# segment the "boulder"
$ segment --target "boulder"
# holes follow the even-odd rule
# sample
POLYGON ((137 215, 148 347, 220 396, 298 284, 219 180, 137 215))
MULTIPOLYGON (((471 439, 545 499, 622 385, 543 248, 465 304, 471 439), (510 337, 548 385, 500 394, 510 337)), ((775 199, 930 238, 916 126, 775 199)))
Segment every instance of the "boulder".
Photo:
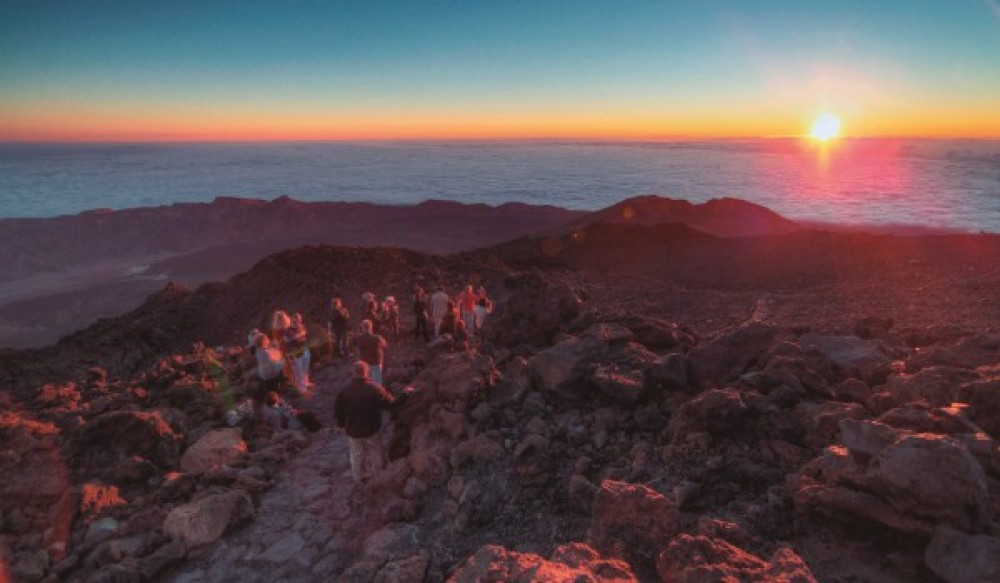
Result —
POLYGON ((959 387, 957 393, 957 399, 969 405, 968 412, 969 417, 985 431, 996 438, 1000 438, 1000 378, 991 380, 967 383, 959 387))
POLYGON ((682 439, 689 434, 706 432, 715 436, 736 435, 742 432, 749 410, 741 392, 731 388, 707 390, 685 403, 670 420, 669 427, 674 439, 682 439))
POLYGON ((853 453, 868 456, 876 456, 884 449, 898 440, 899 434, 892 427, 879 422, 853 418, 843 418, 838 421, 838 426, 842 443, 853 453))
POLYGON ((805 564, 792 549, 785 547, 775 552, 770 563, 724 540, 700 535, 680 534, 657 557, 657 571, 663 583, 699 583, 713 581, 815 583, 816 579, 805 564))
POLYGON ((867 417, 867 412, 863 406, 855 403, 846 403, 834 401, 828 401, 819 403, 800 403, 795 409, 796 415, 805 420, 806 432, 804 443, 811 448, 821 449, 834 442, 840 430, 838 423, 846 419, 859 420, 867 417))
POLYGON ((836 336, 813 334, 804 334, 799 339, 801 346, 807 350, 816 350, 825 356, 834 366, 834 370, 845 376, 859 379, 870 385, 879 384, 885 380, 891 369, 891 358, 880 350, 878 343, 853 336, 836 336))
POLYGON ((630 314, 615 318, 613 322, 622 325, 631 331, 633 335, 633 340, 651 350, 659 351, 675 350, 685 352, 698 343, 698 336, 694 331, 682 325, 639 314, 630 314))
POLYGON ((675 502, 662 494, 643 485, 609 480, 604 480, 594 496, 592 520, 588 533, 588 541, 597 549, 611 556, 632 560, 652 558, 662 547, 663 542, 675 534, 678 527, 678 510, 675 502))
POLYGON ((896 429, 922 433, 955 434, 980 431, 966 417, 964 413, 960 408, 945 407, 934 407, 925 401, 918 401, 905 404, 891 409, 879 416, 877 420, 896 429))
POLYGON ((965 447, 952 438, 930 434, 918 434, 903 437, 880 452, 872 461, 867 470, 868 484, 878 492, 896 512, 935 524, 948 524, 966 532, 981 532, 990 521, 986 476, 982 468, 965 447))
POLYGON ((186 450, 180 461, 181 468, 187 472, 205 472, 223 466, 229 465, 247 452, 247 444, 243 441, 240 429, 236 428, 225 428, 210 431, 204 435, 193 445, 186 450))
POLYGON ((137 454, 163 468, 176 467, 180 450, 183 442, 183 437, 175 432, 163 417, 159 411, 115 411, 99 415, 91 419, 81 427, 74 445, 81 453, 75 457, 85 464, 90 465, 90 460, 105 459, 99 452, 111 452, 121 459, 137 454))
POLYGON ((237 525, 254 515, 253 505, 248 495, 239 491, 230 491, 222 494, 211 494, 191 503, 174 508, 167 516, 163 524, 164 533, 177 540, 182 541, 188 549, 215 541, 229 528, 237 525))
POLYGON ((555 345, 539 352, 528 360, 528 369, 536 387, 544 392, 558 394, 572 399, 576 396, 574 391, 569 390, 566 386, 573 377, 578 366, 602 348, 600 343, 592 339, 584 339, 572 337, 561 341, 555 345))
POLYGON ((975 372, 951 367, 939 366, 931 366, 912 374, 893 375, 888 378, 884 389, 892 394, 896 403, 900 404, 925 399, 930 403, 937 406, 948 405, 957 398, 956 388, 966 383, 976 380, 978 376, 975 372))
POLYGON ((505 291, 510 294, 507 300, 497 305, 492 315, 485 321, 483 333, 488 342, 502 346, 513 347, 524 345, 539 347, 551 344, 557 333, 565 329, 581 312, 582 302, 576 293, 564 282, 549 280, 539 270, 508 276, 504 282, 505 291))
POLYGON ((736 379, 759 361, 780 331, 774 326, 760 322, 753 322, 743 326, 736 330, 716 337, 693 347, 688 354, 692 381, 697 384, 721 384, 736 379))
POLYGON ((627 563, 617 560, 605 559, 596 551, 586 545, 576 543, 557 547, 549 561, 536 554, 514 552, 497 545, 484 545, 463 563, 448 579, 448 583, 476 583, 490 581, 578 581, 637 582, 627 563))
POLYGON ((671 353, 658 358, 649 369, 650 380, 655 385, 666 391, 675 391, 684 390, 689 386, 688 363, 687 359, 683 354, 671 353))
POLYGON ((1000 538, 984 535, 968 535, 947 525, 941 525, 935 531, 931 542, 925 551, 924 557, 926 566, 947 583, 994 583, 1000 580, 1000 538))
POLYGON ((971 369, 990 364, 994 364, 1000 361, 1000 334, 992 333, 962 338, 958 340, 947 344, 935 345, 925 350, 919 351, 906 361, 906 371, 911 373, 933 366, 945 366, 958 368, 971 369))

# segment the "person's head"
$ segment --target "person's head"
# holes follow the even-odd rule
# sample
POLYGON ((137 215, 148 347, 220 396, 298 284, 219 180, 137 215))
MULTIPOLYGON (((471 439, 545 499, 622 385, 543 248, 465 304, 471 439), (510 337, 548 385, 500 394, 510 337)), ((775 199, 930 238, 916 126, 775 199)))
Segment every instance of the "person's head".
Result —
POLYGON ((396 303, 396 300, 394 296, 391 295, 386 297, 385 302, 386 303, 391 305, 396 303))
POLYGON ((294 324, 301 327, 303 324, 303 317, 301 313, 295 313, 292 319, 293 319, 294 324))
POLYGON ((470 294, 473 293, 473 287, 471 284, 466 286, 465 291, 470 294))
POLYGON ((333 298, 331 301, 331 307, 334 309, 338 309, 342 308, 343 304, 342 300, 339 298, 333 298))
POLYGON ((255 346, 266 349, 270 347, 270 340, 268 336, 264 334, 258 333, 255 337, 255 346))
POLYGON ((439 284, 438 289, 439 292, 445 292, 446 290, 445 285, 443 284, 439 284))
POLYGON ((281 331, 287 328, 291 325, 291 320, 286 312, 280 310, 276 310, 273 315, 272 320, 272 331, 281 331))
POLYGON ((369 371, 370 373, 369 365, 363 361, 357 361, 354 366, 354 376, 358 378, 365 379, 369 378, 369 371))
POLYGON ((361 321, 361 329, 363 333, 370 334, 373 332, 373 325, 371 320, 366 319, 361 321))
POLYGON ((274 406, 281 402, 281 399, 277 392, 271 391, 267 393, 265 399, 265 403, 269 406, 274 406))

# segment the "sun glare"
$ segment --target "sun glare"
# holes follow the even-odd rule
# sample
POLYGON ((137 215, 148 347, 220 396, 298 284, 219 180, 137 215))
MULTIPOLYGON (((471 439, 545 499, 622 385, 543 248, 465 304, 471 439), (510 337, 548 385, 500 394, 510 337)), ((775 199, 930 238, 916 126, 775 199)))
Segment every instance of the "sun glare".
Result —
POLYGON ((827 113, 823 113, 816 118, 811 127, 810 136, 821 141, 826 141, 839 136, 841 124, 839 119, 834 115, 827 113))

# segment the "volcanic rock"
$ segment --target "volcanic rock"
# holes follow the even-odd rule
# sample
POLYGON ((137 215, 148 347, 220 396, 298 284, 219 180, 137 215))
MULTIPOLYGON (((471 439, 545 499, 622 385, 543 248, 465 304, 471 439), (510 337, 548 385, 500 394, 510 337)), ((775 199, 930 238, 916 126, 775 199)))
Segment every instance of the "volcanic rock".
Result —
POLYGON ((984 535, 968 535, 947 525, 941 525, 935 531, 930 544, 925 551, 925 563, 934 573, 949 583, 989 583, 1000 581, 1000 538, 984 535))
POLYGON ((778 329, 771 325, 754 321, 734 331, 703 342, 692 348, 688 354, 693 382, 700 384, 721 384, 737 378, 758 361, 778 334, 778 329))
POLYGON ((248 495, 238 491, 230 491, 225 493, 208 495, 194 502, 177 507, 168 514, 163 525, 164 533, 182 542, 190 549, 216 540, 229 528, 237 525, 254 515, 253 505, 248 495))
POLYGON ((211 431, 203 436, 185 451, 180 461, 180 465, 183 470, 189 472, 204 472, 229 464, 248 452, 247 444, 243 441, 240 430, 235 428, 225 428, 211 431))
POLYGON ((700 535, 681 534, 671 541, 657 559, 657 571, 663 583, 696 583, 712 581, 769 582, 779 581, 789 583, 815 583, 816 579, 803 561, 792 549, 784 547, 775 552, 770 562, 764 560, 723 540, 700 535))
POLYGON ((643 485, 609 480, 604 480, 594 497, 592 522, 587 536, 590 543, 597 549, 611 556, 629 559, 638 558, 651 558, 662 546, 663 542, 675 534, 678 527, 678 511, 675 503, 662 494, 643 485))
POLYGON ((549 561, 535 554, 514 552, 497 545, 485 545, 478 550, 448 579, 449 583, 477 583, 483 581, 586 581, 633 582, 637 580, 625 562, 602 558, 598 552, 583 543, 558 546, 549 561))
POLYGON ((832 362, 836 370, 846 377, 858 378, 870 385, 878 384, 884 381, 890 371, 891 358, 880 350, 877 343, 854 336, 830 336, 815 334, 805 334, 799 339, 803 348, 817 350, 832 362))

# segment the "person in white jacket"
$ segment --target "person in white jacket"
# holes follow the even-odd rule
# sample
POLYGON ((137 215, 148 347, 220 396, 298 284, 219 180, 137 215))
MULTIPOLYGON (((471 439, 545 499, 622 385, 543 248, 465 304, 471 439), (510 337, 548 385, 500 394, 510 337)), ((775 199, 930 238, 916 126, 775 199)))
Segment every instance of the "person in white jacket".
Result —
POLYGON ((431 316, 433 321, 435 337, 440 336, 440 328, 441 322, 447 312, 447 308, 450 298, 446 292, 445 288, 442 284, 435 293, 430 297, 431 316))

